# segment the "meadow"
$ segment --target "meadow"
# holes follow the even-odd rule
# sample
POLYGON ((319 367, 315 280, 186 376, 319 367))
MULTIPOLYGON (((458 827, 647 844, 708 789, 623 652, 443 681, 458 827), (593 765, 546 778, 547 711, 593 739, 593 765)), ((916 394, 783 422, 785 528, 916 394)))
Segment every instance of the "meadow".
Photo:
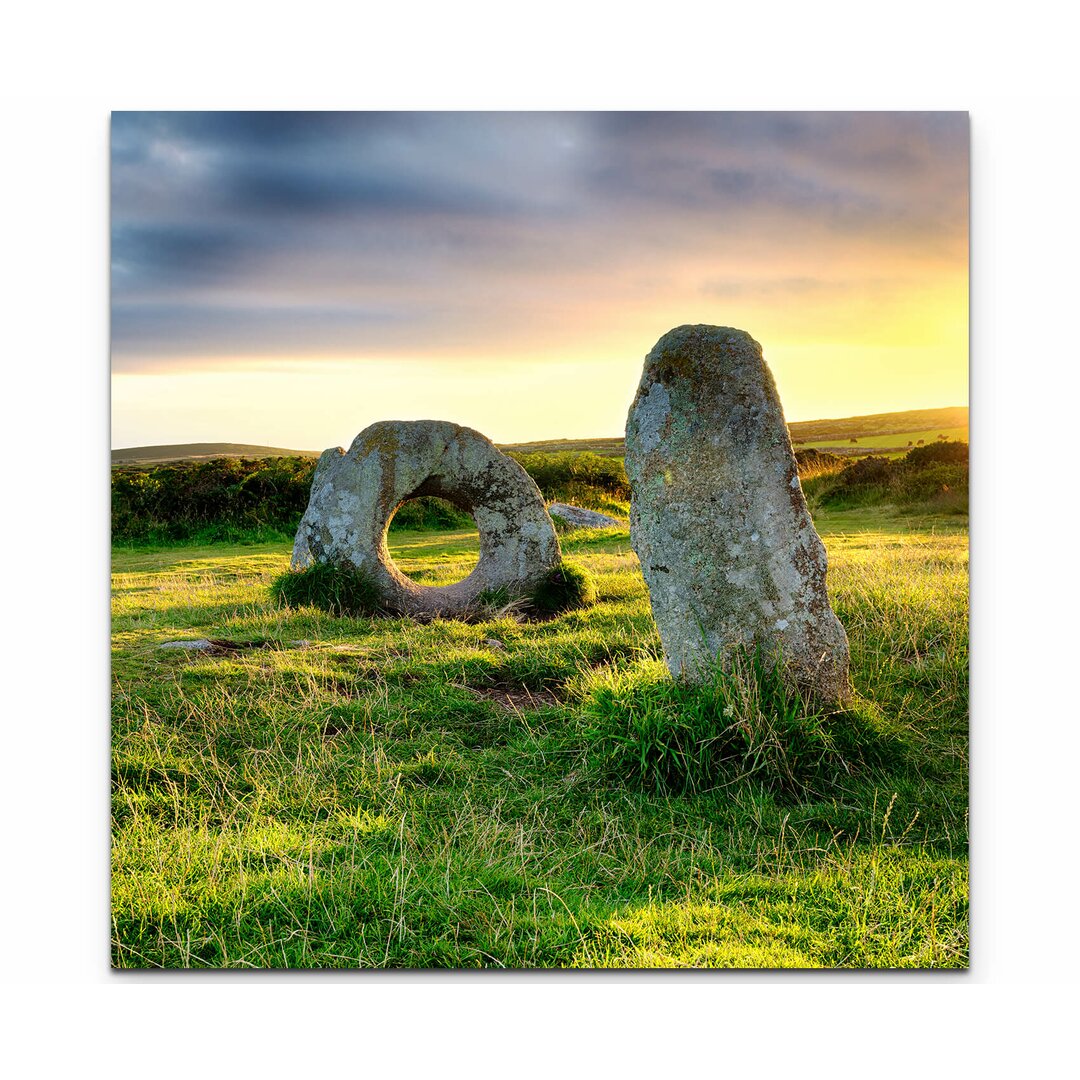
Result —
MULTIPOLYGON (((709 691, 676 692, 667 676, 627 527, 562 533, 563 552, 595 576, 600 598, 594 606, 535 623, 509 614, 478 623, 335 617, 316 608, 279 608, 268 586, 288 566, 289 541, 117 546, 113 556, 113 964, 118 967, 270 968, 543 967, 958 968, 968 964, 967 789, 967 518, 953 503, 847 505, 831 468, 803 482, 829 555, 829 594, 850 638, 857 704, 849 715, 794 718, 793 739, 779 737, 761 710, 722 715, 709 691), (718 756, 686 725, 687 715, 739 730, 736 750, 718 756), (166 640, 216 640, 211 653, 161 650, 166 640)), ((429 585, 456 580, 476 561, 474 529, 393 530, 391 551, 402 570, 429 585)))

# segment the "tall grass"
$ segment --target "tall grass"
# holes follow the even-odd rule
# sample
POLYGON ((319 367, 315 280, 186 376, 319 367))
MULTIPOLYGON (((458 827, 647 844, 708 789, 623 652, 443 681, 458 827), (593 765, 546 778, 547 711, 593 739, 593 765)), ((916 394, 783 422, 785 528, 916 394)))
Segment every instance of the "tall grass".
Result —
POLYGON ((833 794, 859 768, 869 763, 879 765, 900 748, 874 727, 871 708, 825 714, 784 683, 780 667, 756 649, 734 654, 701 685, 671 680, 663 663, 651 662, 638 668, 608 672, 593 687, 581 710, 592 759, 605 773, 657 792, 702 791, 751 780, 780 797, 833 794))

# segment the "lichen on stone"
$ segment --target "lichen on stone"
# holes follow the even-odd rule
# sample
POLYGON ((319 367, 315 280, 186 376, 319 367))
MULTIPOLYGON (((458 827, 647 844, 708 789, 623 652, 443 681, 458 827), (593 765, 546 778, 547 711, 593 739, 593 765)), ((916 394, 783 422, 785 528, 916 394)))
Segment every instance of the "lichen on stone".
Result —
POLYGON ((443 421, 380 421, 358 434, 347 451, 337 448, 323 452, 316 469, 308 505, 295 537, 292 566, 295 571, 319 562, 365 570, 377 588, 382 609, 401 614, 461 616, 472 611, 476 597, 486 591, 503 589, 513 597, 525 597, 562 558, 557 536, 537 486, 519 464, 503 454, 478 431, 443 421), (393 562, 385 539, 392 515, 404 502, 423 494, 446 498, 475 517, 480 534, 480 562, 464 581, 441 587, 425 587, 404 576, 393 562))
POLYGON ((626 466, 631 485, 631 540, 639 556, 668 665, 673 674, 694 679, 714 670, 716 659, 753 645, 780 657, 789 680, 819 699, 834 702, 849 697, 847 638, 825 594, 825 552, 807 511, 777 392, 758 343, 746 333, 729 327, 682 326, 663 336, 645 360, 639 388, 627 420, 626 466))

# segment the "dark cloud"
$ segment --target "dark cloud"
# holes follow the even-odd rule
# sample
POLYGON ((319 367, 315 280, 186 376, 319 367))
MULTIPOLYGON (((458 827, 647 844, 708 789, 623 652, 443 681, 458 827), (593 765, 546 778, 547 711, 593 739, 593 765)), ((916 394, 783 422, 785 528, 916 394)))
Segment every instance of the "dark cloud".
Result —
POLYGON ((368 174, 358 171, 335 170, 330 163, 317 162, 304 167, 286 164, 278 167, 233 169, 224 179, 221 190, 224 207, 240 213, 297 216, 329 216, 378 214, 409 215, 414 214, 483 215, 488 216, 513 210, 511 200, 494 198, 481 192, 438 182, 437 177, 419 181, 386 174, 368 174))
POLYGON ((115 288, 123 292, 131 280, 142 286, 193 283, 213 284, 242 271, 246 259, 253 255, 256 240, 232 228, 191 224, 162 223, 121 225, 114 227, 112 241, 112 260, 115 288))
MULTIPOLYGON (((692 260, 723 261, 732 242, 783 259, 833 237, 842 245, 877 236, 889 243, 945 247, 966 238, 967 118, 962 114, 790 113, 115 113, 112 126, 114 357, 121 366, 153 365, 157 357, 279 354, 284 347, 309 355, 344 349, 390 351, 458 331, 465 313, 495 336, 513 321, 550 321, 581 302, 582 292, 616 292, 620 274, 669 278, 692 260)), ((717 265, 714 280, 733 281, 731 267, 717 265)))
POLYGON ((177 145, 216 149, 239 154, 293 152, 304 145, 357 137, 393 124, 394 113, 306 112, 259 111, 255 112, 173 112, 157 113, 117 111, 113 113, 111 126, 114 162, 118 152, 129 157, 140 147, 144 149, 154 140, 165 140, 177 145))

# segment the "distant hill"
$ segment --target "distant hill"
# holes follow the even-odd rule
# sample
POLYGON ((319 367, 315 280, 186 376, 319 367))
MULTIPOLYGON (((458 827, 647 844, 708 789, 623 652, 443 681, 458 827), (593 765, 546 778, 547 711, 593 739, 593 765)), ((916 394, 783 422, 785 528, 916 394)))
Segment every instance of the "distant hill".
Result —
POLYGON ((147 464, 186 460, 194 461, 225 457, 250 458, 257 459, 273 457, 302 457, 317 458, 322 451, 297 450, 246 444, 224 443, 194 443, 135 447, 112 450, 112 464, 147 464))
POLYGON ((967 407, 949 407, 935 409, 917 410, 835 419, 793 422, 788 425, 793 443, 801 443, 831 439, 848 439, 926 431, 933 429, 967 428, 969 420, 969 411, 967 407))
POLYGON ((510 444, 498 444, 500 449, 505 452, 522 453, 557 453, 567 451, 590 451, 602 456, 620 457, 624 454, 623 437, 612 437, 580 440, 560 439, 510 444))
MULTIPOLYGON (((794 422, 788 425, 793 443, 799 447, 837 450, 847 453, 898 451, 921 440, 931 442, 942 436, 967 441, 969 413, 968 407, 948 407, 833 419, 794 422)), ((296 457, 317 458, 322 451, 298 450, 236 443, 196 443, 124 448, 112 451, 113 465, 160 463, 183 460, 199 461, 220 457, 268 458, 273 457, 296 457)), ((590 439, 559 439, 499 445, 501 450, 519 453, 577 451, 590 451, 605 456, 623 456, 623 441, 621 437, 590 439)))

